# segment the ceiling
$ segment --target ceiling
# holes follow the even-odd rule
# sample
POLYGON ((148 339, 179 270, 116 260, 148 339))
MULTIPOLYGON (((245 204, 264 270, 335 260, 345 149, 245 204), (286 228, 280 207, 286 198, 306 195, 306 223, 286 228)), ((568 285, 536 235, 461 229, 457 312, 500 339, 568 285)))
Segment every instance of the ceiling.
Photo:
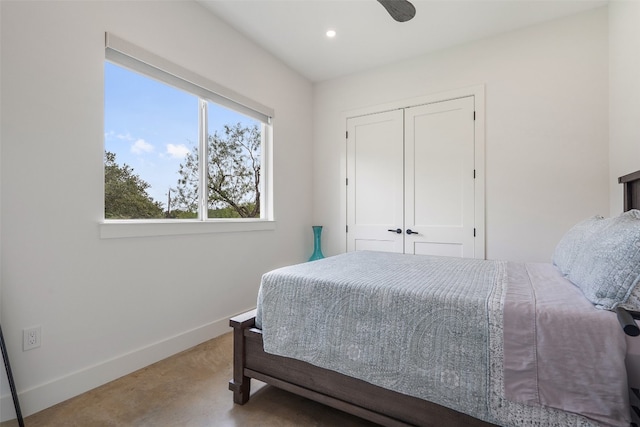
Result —
POLYGON ((415 18, 405 23, 395 22, 376 0, 197 0, 206 8, 313 82, 321 81, 378 67, 463 43, 566 16, 606 5, 608 0, 411 0, 417 11, 415 18), (329 39, 324 34, 330 28, 338 32, 335 38, 329 39))

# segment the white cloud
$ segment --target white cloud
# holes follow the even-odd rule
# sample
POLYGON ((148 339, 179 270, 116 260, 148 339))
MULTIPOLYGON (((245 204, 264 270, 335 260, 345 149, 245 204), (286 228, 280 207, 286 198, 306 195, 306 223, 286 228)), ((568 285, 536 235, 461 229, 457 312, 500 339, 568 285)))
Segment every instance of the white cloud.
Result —
POLYGON ((132 142, 136 140, 129 132, 123 133, 117 133, 113 130, 104 133, 105 139, 110 140, 117 140, 127 142, 132 142))
POLYGON ((135 154, 149 153, 154 151, 154 146, 149 143, 148 143, 142 139, 138 139, 131 147, 131 152, 135 154))
POLYGON ((125 134, 117 134, 116 137, 117 138, 121 140, 128 141, 134 141, 134 139, 128 132, 125 134))
POLYGON ((181 159, 185 157, 186 155, 190 153, 190 151, 188 147, 182 144, 177 145, 171 144, 167 144, 166 148, 167 152, 170 156, 174 158, 181 159))

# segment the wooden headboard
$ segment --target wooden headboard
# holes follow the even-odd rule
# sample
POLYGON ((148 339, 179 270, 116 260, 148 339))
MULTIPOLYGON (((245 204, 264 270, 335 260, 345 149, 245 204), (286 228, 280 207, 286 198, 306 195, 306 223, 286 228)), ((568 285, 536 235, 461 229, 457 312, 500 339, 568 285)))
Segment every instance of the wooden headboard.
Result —
POLYGON ((624 200, 624 212, 633 209, 640 209, 640 171, 637 171, 618 178, 618 182, 623 184, 624 200))

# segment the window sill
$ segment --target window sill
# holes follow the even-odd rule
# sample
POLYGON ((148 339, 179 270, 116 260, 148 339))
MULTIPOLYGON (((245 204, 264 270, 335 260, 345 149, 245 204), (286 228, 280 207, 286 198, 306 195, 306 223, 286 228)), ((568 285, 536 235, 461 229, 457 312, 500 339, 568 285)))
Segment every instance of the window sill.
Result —
POLYGON ((265 220, 213 220, 209 221, 187 220, 166 220, 146 221, 124 220, 106 220, 100 224, 100 238, 104 239, 117 238, 144 237, 198 234, 233 232, 239 232, 273 230, 276 228, 275 221, 265 220))

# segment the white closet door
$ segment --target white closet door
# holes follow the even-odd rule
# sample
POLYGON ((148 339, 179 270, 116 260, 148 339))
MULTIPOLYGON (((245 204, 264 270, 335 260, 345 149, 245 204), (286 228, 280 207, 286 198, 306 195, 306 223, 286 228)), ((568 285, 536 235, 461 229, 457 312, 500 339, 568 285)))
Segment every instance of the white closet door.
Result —
POLYGON ((405 253, 465 257, 474 258, 474 97, 463 98, 405 109, 405 231, 418 234, 405 234, 405 253))
POLYGON ((404 252, 403 217, 404 213, 403 186, 403 110, 395 110, 348 119, 347 124, 348 137, 347 142, 347 251, 370 250, 392 252, 404 252), (387 231, 400 229, 401 233, 387 231))

